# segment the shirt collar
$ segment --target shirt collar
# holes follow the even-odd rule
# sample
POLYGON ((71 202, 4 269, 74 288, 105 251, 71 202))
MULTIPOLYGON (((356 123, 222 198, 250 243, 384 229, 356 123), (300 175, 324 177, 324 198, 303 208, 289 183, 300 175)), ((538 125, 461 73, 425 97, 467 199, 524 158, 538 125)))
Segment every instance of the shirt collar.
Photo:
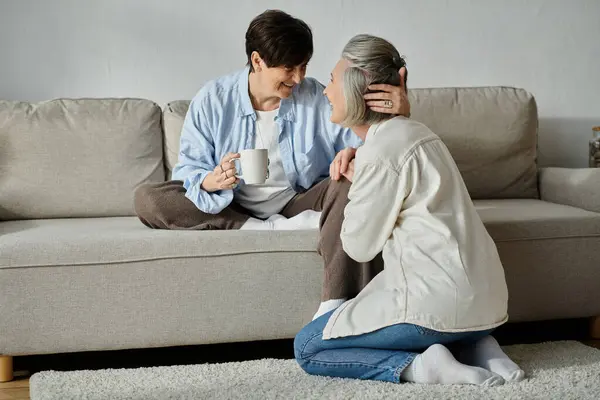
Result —
POLYGON ((365 142, 375 136, 377 132, 381 127, 383 125, 392 120, 400 120, 409 121, 409 117, 400 116, 396 116, 392 118, 372 125, 371 125, 368 130, 366 137, 365 142))
MULTIPOLYGON (((247 65, 241 74, 238 82, 239 95, 238 100, 239 117, 243 117, 251 115, 256 119, 256 114, 251 102, 249 91, 249 77, 250 69, 247 65)), ((299 85, 297 85, 289 98, 285 99, 281 99, 278 115, 278 117, 288 121, 295 122, 295 98, 294 100, 295 94, 299 85)))
POLYGON ((378 123, 371 125, 368 130, 364 142, 366 142, 372 138, 376 133, 379 128, 380 124, 378 123))
POLYGON ((278 115, 281 118, 288 121, 293 122, 295 121, 295 101, 294 97, 295 97, 296 88, 295 86, 294 91, 290 97, 286 99, 282 99, 280 103, 280 107, 278 115))
POLYGON ((255 113, 250 99, 249 92, 249 66, 246 66, 243 71, 238 81, 238 87, 239 91, 238 102, 239 113, 240 117, 251 115, 255 115, 255 113))

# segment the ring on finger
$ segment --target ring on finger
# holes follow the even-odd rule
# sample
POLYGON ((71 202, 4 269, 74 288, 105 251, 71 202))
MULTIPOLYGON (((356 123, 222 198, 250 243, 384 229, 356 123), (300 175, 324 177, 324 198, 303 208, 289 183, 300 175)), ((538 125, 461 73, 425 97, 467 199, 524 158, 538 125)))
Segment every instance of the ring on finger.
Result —
POLYGON ((390 100, 385 100, 384 103, 384 107, 387 108, 392 108, 393 106, 393 102, 390 100))

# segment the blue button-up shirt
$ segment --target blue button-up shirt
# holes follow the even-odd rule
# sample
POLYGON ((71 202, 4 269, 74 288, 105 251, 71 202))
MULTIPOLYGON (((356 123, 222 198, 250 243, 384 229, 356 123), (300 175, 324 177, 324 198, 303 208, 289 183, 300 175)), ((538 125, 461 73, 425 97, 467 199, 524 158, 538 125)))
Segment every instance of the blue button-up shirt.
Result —
MULTIPOLYGON (((192 100, 185 119, 181 135, 178 163, 173 170, 172 179, 183 181, 187 196, 203 213, 218 214, 232 202, 234 195, 232 190, 225 190, 209 193, 200 187, 207 174, 213 171, 225 154, 254 147, 256 115, 250 100, 248 88, 249 68, 214 80, 205 85, 192 100)), ((295 86, 291 97, 281 100, 276 120, 280 132, 278 139, 283 167, 292 188, 298 192, 304 191, 329 175, 330 164, 338 151, 348 147, 358 147, 363 143, 352 131, 330 122, 331 109, 328 100, 323 94, 323 85, 313 78, 305 78, 301 83, 295 86)))

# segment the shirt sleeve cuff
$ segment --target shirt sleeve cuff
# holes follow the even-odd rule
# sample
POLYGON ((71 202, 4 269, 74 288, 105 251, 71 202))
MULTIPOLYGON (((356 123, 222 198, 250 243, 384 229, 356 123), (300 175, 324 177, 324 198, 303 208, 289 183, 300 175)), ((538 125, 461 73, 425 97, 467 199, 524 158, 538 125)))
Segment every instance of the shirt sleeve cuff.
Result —
POLYGON ((185 180, 183 185, 186 190, 185 196, 196 205, 199 210, 205 213, 214 215, 219 213, 225 209, 230 204, 233 199, 233 190, 227 190, 210 193, 201 188, 201 184, 208 174, 210 172, 203 171, 199 171, 199 173, 195 174, 185 180))

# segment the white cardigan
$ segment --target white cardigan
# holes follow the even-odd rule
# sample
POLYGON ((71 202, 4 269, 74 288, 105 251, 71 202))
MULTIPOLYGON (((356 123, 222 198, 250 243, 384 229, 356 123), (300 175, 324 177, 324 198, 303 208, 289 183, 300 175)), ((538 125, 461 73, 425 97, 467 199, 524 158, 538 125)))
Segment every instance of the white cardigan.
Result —
POLYGON ((399 323, 409 323, 444 332, 472 331, 493 328, 507 321, 508 293, 503 269, 495 244, 489 235, 475 209, 455 162, 441 139, 421 123, 400 116, 369 128, 364 145, 357 150, 354 176, 341 234, 344 249, 350 257, 359 262, 370 261, 383 250, 384 271, 379 274, 353 299, 346 302, 333 313, 324 331, 323 338, 327 339, 361 334, 399 323))

